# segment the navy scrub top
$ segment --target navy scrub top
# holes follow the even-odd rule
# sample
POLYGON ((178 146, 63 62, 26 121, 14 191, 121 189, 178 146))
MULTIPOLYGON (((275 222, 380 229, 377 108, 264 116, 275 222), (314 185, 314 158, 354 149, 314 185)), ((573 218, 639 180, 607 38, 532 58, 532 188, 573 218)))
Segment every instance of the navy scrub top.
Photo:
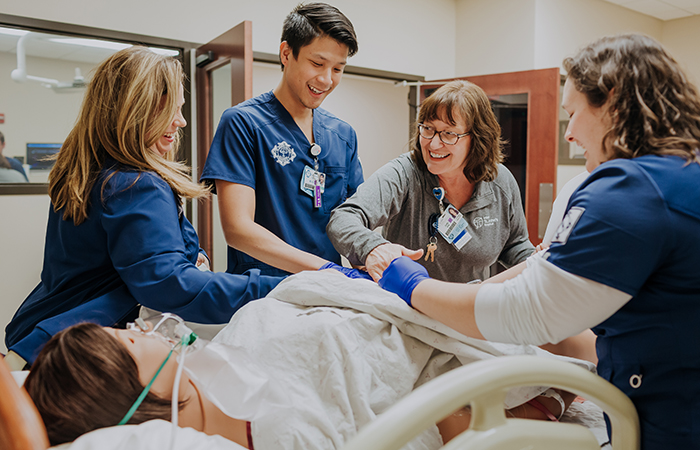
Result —
MULTIPOLYGON (((363 180, 362 168, 358 157, 356 133, 351 126, 321 108, 313 110, 313 130, 315 143, 322 147, 318 158, 318 170, 325 174, 325 187, 322 197, 322 208, 314 208, 312 197, 303 192, 300 186, 304 167, 314 168, 314 158, 310 153, 311 144, 288 112, 271 91, 226 110, 221 118, 204 167, 201 179, 211 182, 219 180, 245 185, 255 189, 256 197, 255 221, 292 246, 341 265, 340 256, 327 237, 326 230, 331 211, 354 193, 363 180)), ((228 247, 228 273, 242 273, 252 268, 259 268, 266 274, 281 275, 287 273, 266 264, 244 253, 228 247)))
MULTIPOLYGON (((263 276, 256 269, 241 275, 200 271, 195 265, 200 250, 196 232, 182 212, 179 200, 166 182, 156 173, 112 168, 103 171, 91 193, 88 219, 76 226, 72 220, 63 220, 63 211, 50 208, 41 281, 20 307, 6 329, 6 345, 29 362, 33 362, 44 343, 54 334, 73 324, 88 321, 104 326, 113 326, 134 312, 139 304, 158 310, 176 313, 186 320, 203 323, 226 323, 237 310, 249 301, 265 296, 283 278, 263 276), (101 199, 102 188, 105 178, 104 193, 101 199)), ((117 167, 113 161, 105 165, 117 167)))
POLYGON ((609 286, 631 295, 631 299, 613 315, 592 330, 597 334, 598 373, 628 395, 638 410, 641 428, 642 450, 656 450, 700 448, 700 285, 700 165, 674 156, 645 156, 628 160, 618 159, 601 164, 571 197, 567 214, 550 247, 548 261, 566 271, 609 286))

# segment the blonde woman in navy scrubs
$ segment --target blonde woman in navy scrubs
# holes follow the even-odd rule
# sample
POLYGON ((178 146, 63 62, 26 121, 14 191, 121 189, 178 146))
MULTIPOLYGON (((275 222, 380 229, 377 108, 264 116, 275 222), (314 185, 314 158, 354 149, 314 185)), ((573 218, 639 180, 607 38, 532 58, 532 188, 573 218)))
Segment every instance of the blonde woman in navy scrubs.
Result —
POLYGON ((20 307, 6 329, 6 343, 15 367, 33 362, 41 347, 57 332, 79 322, 92 322, 105 326, 113 326, 134 318, 140 305, 175 312, 187 320, 202 323, 226 323, 239 308, 249 301, 265 296, 282 278, 260 275, 259 269, 236 275, 199 270, 209 262, 199 246, 195 230, 184 215, 182 205, 184 199, 196 199, 208 194, 207 189, 191 181, 187 166, 175 161, 179 129, 187 125, 181 110, 184 102, 182 66, 175 59, 158 55, 143 47, 132 47, 116 53, 98 66, 87 90, 77 123, 65 141, 49 177, 50 208, 41 281, 20 307))
POLYGON ((597 335, 598 373, 629 396, 639 412, 643 450, 655 450, 700 448, 700 300, 700 96, 676 61, 652 38, 635 34, 602 38, 563 62, 568 73, 563 94, 563 107, 571 117, 565 137, 586 149, 587 168, 593 172, 572 195, 566 214, 547 252, 529 258, 524 271, 505 283, 475 285, 449 284, 429 279, 423 268, 405 257, 394 260, 383 274, 380 285, 398 294, 413 307, 469 336, 495 341, 537 344, 556 342, 590 327, 597 335))

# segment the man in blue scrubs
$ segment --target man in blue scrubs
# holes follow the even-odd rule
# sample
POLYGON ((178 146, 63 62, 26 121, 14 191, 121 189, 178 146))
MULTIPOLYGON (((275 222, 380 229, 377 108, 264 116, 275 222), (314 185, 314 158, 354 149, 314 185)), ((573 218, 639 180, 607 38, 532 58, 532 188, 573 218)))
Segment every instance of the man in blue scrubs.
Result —
POLYGON ((358 45, 352 24, 338 9, 323 3, 312 3, 296 7, 285 20, 280 47, 280 59, 283 70, 282 80, 274 90, 230 108, 222 116, 200 179, 215 184, 221 215, 221 221, 228 245, 228 273, 242 273, 252 268, 258 268, 266 275, 280 275, 318 269, 329 261, 340 265, 340 257, 325 233, 331 210, 353 194, 363 178, 357 151, 357 137, 352 127, 319 107, 325 98, 339 84, 348 57, 357 53, 358 45))

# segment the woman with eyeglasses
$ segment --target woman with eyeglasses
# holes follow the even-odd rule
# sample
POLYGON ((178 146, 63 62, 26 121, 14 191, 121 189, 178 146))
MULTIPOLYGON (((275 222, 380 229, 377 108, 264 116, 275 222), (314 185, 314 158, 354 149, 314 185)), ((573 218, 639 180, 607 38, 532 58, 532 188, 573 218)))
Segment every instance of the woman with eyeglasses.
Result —
POLYGON ((535 251, 529 240, 519 188, 512 174, 501 163, 503 159, 501 132, 488 98, 481 88, 467 81, 457 80, 445 84, 427 98, 421 106, 417 125, 411 144, 411 151, 386 164, 361 185, 353 196, 333 211, 326 230, 336 249, 354 265, 364 265, 376 282, 391 261, 400 256, 406 256, 421 263, 432 277, 443 281, 462 282, 489 278, 489 267, 497 261, 508 267, 523 261, 535 251), (382 226, 382 234, 372 231, 382 226))
POLYGON ((658 41, 638 33, 599 38, 562 63, 567 73, 561 103, 570 118, 565 138, 584 148, 590 175, 572 195, 564 218, 547 252, 534 256, 516 270, 522 273, 505 282, 476 285, 448 284, 428 279, 424 268, 403 257, 391 263, 379 284, 402 297, 410 306, 468 336, 500 342, 538 344, 559 341, 591 327, 597 336, 598 373, 630 397, 640 416, 642 450, 700 449, 700 326, 700 308, 700 92, 677 62, 658 41))

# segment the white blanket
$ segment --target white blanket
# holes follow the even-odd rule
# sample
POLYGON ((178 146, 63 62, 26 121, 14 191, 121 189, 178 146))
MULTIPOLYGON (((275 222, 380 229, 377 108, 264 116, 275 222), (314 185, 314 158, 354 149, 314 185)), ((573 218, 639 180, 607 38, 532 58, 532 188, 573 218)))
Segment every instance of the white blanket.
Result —
MULTIPOLYGON (((367 280, 352 280, 332 271, 300 273, 285 280, 265 298, 247 304, 216 337, 214 341, 245 347, 254 355, 257 363, 275 383, 284 387, 294 405, 293 410, 281 411, 253 422, 253 440, 256 450, 277 449, 338 449, 364 426, 419 385, 457 366, 480 360, 506 355, 534 354, 549 358, 554 356, 536 347, 492 343, 468 338, 408 307, 402 300, 367 280)), ((410 443, 406 449, 432 449, 441 447, 441 438, 434 426, 410 443)), ((522 403, 539 394, 544 388, 533 387, 514 390, 509 393, 505 406, 509 408, 522 403)))

